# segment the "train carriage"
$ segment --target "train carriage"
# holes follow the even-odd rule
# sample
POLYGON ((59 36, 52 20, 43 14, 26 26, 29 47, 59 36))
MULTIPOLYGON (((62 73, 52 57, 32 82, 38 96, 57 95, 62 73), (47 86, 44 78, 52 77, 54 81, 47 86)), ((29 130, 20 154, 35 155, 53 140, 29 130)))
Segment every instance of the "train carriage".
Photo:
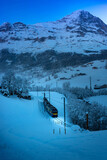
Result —
POLYGON ((46 97, 44 97, 44 102, 43 100, 44 106, 49 114, 53 117, 58 117, 58 111, 54 106, 50 104, 46 97))

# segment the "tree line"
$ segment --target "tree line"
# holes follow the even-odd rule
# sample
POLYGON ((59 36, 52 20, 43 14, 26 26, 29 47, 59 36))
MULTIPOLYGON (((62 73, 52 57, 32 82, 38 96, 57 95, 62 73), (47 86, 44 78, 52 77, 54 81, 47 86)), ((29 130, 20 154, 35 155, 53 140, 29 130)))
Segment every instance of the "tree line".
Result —
POLYGON ((15 76, 15 74, 10 72, 7 73, 6 72, 2 78, 1 84, 0 86, 0 90, 3 95, 8 97, 12 95, 17 95, 17 97, 27 99, 31 99, 31 95, 30 97, 28 87, 28 82, 27 80, 22 78, 18 76, 15 76))

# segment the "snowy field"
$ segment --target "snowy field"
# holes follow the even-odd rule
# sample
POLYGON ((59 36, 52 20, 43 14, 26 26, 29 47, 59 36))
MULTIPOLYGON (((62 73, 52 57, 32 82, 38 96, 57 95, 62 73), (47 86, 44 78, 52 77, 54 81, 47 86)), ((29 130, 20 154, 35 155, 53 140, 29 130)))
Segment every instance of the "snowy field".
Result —
POLYGON ((85 88, 86 86, 90 88, 90 76, 91 78, 91 84, 93 89, 94 87, 94 85, 100 85, 107 84, 107 69, 105 69, 105 67, 106 61, 104 60, 97 61, 93 61, 84 65, 79 66, 75 67, 68 67, 61 69, 56 73, 53 74, 45 72, 42 69, 38 70, 38 71, 41 76, 41 77, 38 78, 38 76, 36 77, 35 73, 32 77, 32 72, 31 71, 23 72, 21 75, 21 76, 26 77, 29 81, 29 83, 32 87, 37 86, 41 86, 46 87, 44 86, 48 85, 52 88, 55 88, 62 87, 64 82, 70 82, 71 87, 80 87, 85 88))
MULTIPOLYGON (((60 160, 58 159, 65 160, 107 160, 107 131, 90 132, 88 131, 80 131, 79 127, 71 124, 71 127, 67 127, 67 131, 64 135, 64 129, 63 124, 57 123, 57 119, 52 118, 44 111, 42 101, 43 93, 39 93, 31 92, 33 98, 30 102, 30 100, 19 99, 15 97, 7 98, 0 95, 0 160, 60 160), (54 129, 54 134, 52 133, 54 129), (60 128, 60 133, 59 131, 60 128)), ((51 101, 59 111, 59 118, 63 118, 63 98, 62 100, 63 95, 54 92, 50 95, 51 101), (52 96, 55 101, 52 102, 52 96)), ((45 94, 48 96, 48 93, 45 94)))
POLYGON ((101 95, 99 96, 94 96, 86 99, 91 103, 98 103, 99 104, 107 107, 107 95, 101 95))
MULTIPOLYGON (((91 83, 93 90, 95 85, 101 86, 99 85, 102 85, 107 84, 107 69, 105 69, 106 60, 96 60, 98 61, 93 61, 84 65, 79 66, 75 67, 68 67, 60 69, 57 73, 49 73, 45 71, 41 68, 35 68, 31 70, 28 70, 24 72, 20 73, 20 72, 15 75, 23 77, 29 80, 29 85, 33 88, 35 88, 37 86, 41 86, 43 87, 50 86, 50 88, 55 88, 62 87, 64 82, 70 82, 71 87, 78 87, 85 88, 86 86, 90 88, 90 76, 91 78, 91 83), (37 72, 40 76, 36 75, 37 72)), ((0 83, 1 81, 3 75, 4 74, 0 73, 0 83)))

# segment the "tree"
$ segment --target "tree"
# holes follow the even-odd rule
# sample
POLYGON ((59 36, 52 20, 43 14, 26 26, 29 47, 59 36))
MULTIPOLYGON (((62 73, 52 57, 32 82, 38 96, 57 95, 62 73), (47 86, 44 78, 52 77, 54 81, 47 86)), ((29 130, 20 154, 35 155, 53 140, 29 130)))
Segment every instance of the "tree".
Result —
POLYGON ((3 76, 1 85, 2 91, 2 92, 6 92, 5 93, 7 92, 9 95, 13 95, 14 93, 15 87, 15 83, 16 79, 14 75, 14 73, 11 73, 9 72, 7 73, 3 76))
POLYGON ((66 90, 70 90, 70 82, 67 82, 63 83, 63 89, 66 90))
POLYGON ((25 98, 25 96, 27 100, 28 94, 28 81, 25 79, 20 78, 22 77, 15 77, 14 73, 7 73, 3 76, 1 86, 1 91, 3 95, 7 96, 14 95, 14 94, 18 96, 18 97, 25 98))

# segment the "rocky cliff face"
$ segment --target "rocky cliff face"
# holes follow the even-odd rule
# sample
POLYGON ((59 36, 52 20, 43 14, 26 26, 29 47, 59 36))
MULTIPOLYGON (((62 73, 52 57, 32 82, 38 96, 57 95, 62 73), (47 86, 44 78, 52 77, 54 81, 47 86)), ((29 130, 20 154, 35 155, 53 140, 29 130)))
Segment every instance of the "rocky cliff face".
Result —
POLYGON ((60 20, 53 22, 40 23, 32 25, 26 25, 20 22, 17 22, 13 24, 8 23, 8 22, 1 25, 0 28, 0 50, 4 49, 8 49, 11 53, 15 53, 19 54, 28 52, 33 54, 33 55, 44 52, 47 50, 53 50, 57 52, 58 53, 73 52, 71 53, 87 54, 100 53, 102 49, 103 50, 107 50, 107 26, 103 21, 87 12, 87 11, 80 10, 75 12, 74 12, 70 15, 66 16, 60 20))

